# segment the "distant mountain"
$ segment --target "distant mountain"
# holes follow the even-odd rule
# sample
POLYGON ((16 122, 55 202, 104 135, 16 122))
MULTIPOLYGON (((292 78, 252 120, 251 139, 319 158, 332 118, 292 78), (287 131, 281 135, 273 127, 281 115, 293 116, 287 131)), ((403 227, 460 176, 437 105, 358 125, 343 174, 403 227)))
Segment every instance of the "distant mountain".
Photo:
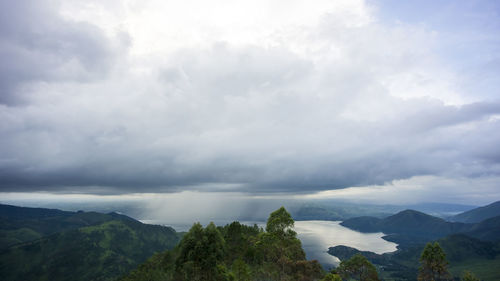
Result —
POLYGON ((0 219, 3 233, 13 234, 23 232, 31 232, 34 236, 21 238, 17 237, 20 241, 40 235, 37 239, 17 244, 0 250, 0 280, 10 281, 25 280, 114 280, 132 269, 156 252, 171 249, 178 243, 180 236, 175 230, 169 227, 144 224, 129 217, 115 213, 103 214, 92 212, 65 212, 57 210, 1 206, 2 214, 0 219), (11 212, 15 213, 11 217, 7 216, 11 212))
POLYGON ((362 232, 382 232, 389 234, 386 238, 391 241, 406 244, 412 240, 416 240, 420 242, 424 242, 429 240, 436 239, 451 234, 461 232, 470 231, 473 226, 469 224, 448 222, 442 219, 420 212, 412 210, 405 210, 383 219, 372 217, 360 217, 346 220, 340 224, 344 226, 362 232))
POLYGON ((295 220, 327 220, 336 221, 343 220, 355 217, 370 215, 376 217, 385 217, 394 213, 393 209, 386 206, 376 205, 368 205, 356 204, 321 202, 315 203, 309 203, 299 204, 291 207, 291 214, 295 220))
POLYGON ((498 201, 493 203, 486 206, 476 208, 459 214, 448 218, 448 220, 456 222, 471 223, 477 223, 482 221, 493 217, 500 216, 500 201, 498 201))
POLYGON ((420 203, 418 204, 408 205, 403 209, 409 209, 418 211, 438 217, 445 218, 463 212, 473 209, 478 207, 478 206, 458 204, 442 203, 420 203))
POLYGON ((410 209, 422 212, 443 218, 476 208, 475 206, 457 204, 437 203, 425 203, 409 205, 379 205, 352 203, 333 200, 315 200, 292 204, 290 208, 292 215, 295 220, 344 220, 357 217, 366 216, 381 218, 387 217, 406 209, 410 209))

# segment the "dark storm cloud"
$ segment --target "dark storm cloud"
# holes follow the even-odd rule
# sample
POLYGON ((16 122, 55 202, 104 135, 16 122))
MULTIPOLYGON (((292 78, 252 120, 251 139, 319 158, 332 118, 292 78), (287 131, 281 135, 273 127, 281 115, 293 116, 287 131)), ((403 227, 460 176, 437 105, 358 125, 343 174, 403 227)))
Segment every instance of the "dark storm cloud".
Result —
POLYGON ((381 26, 341 25, 338 15, 327 17, 319 26, 284 37, 287 43, 264 46, 217 42, 201 47, 185 47, 168 54, 135 56, 123 52, 123 46, 109 38, 93 23, 72 21, 61 17, 56 8, 40 1, 1 1, 0 22, 0 91, 0 191, 39 191, 113 194, 143 192, 173 192, 192 190, 209 192, 280 193, 298 194, 357 186, 382 185, 398 180, 421 176, 456 178, 500 177, 500 155, 497 146, 500 141, 500 103, 496 100, 475 100, 472 93, 462 93, 465 97, 459 104, 446 102, 459 93, 452 85, 455 77, 436 65, 431 48, 426 44, 433 35, 413 28, 388 30, 381 26))
POLYGON ((30 82, 75 81, 83 82, 98 79, 103 79, 112 61, 112 54, 111 43, 99 28, 89 23, 66 20, 59 15, 53 1, 22 0, 18 1, 1 0, 0 5, 0 75, 0 102, 8 105, 21 103, 25 100, 23 88, 28 86, 30 82))

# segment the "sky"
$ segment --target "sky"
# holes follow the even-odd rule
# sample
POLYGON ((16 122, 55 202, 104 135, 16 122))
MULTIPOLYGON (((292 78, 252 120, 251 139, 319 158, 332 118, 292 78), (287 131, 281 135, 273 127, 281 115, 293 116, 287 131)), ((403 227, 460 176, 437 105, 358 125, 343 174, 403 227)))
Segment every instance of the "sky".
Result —
POLYGON ((235 198, 331 198, 376 203, 396 203, 441 202, 485 205, 500 199, 500 9, 497 0, 419 1, 376 0, 252 0, 177 1, 143 0, 110 1, 0 0, 0 201, 22 200, 79 200, 143 198, 167 198, 171 201, 194 200, 193 196, 204 202, 223 197, 230 203, 235 198))

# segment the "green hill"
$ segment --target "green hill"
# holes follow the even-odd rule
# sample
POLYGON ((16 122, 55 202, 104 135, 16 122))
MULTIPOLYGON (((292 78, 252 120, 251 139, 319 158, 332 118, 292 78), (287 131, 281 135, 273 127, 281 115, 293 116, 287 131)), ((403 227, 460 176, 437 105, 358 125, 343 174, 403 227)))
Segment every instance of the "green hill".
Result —
POLYGON ((340 224, 346 227, 362 232, 382 232, 387 234, 383 238, 386 240, 398 243, 400 248, 404 248, 421 245, 429 241, 433 240, 453 234, 462 233, 475 238, 487 241, 496 241, 500 240, 500 216, 494 217, 475 224, 452 222, 413 210, 406 210, 383 219, 372 217, 359 217, 346 220, 340 224))
POLYGON ((115 219, 96 225, 84 227, 74 230, 64 231, 33 241, 13 246, 0 252, 0 275, 2 280, 52 280, 113 280, 132 269, 156 252, 172 248, 177 244, 179 237, 173 228, 143 224, 137 221, 115 219))
POLYGON ((478 223, 482 221, 493 217, 500 216, 500 201, 498 201, 493 203, 486 206, 476 208, 456 215, 449 218, 450 221, 468 223, 478 223))
POLYGON ((471 229, 466 232, 467 235, 483 240, 488 241, 500 241, 500 216, 490 218, 473 225, 471 229))
POLYGON ((147 225, 126 216, 115 213, 104 214, 95 212, 68 212, 54 209, 34 208, 29 208, 6 205, 0 205, 0 280, 10 281, 21 280, 113 280, 134 268, 149 257, 155 252, 173 248, 178 242, 180 238, 173 228, 154 225, 147 225))
POLYGON ((474 225, 470 224, 448 222, 442 219, 427 214, 412 210, 405 210, 394 215, 381 219, 373 217, 361 217, 349 219, 340 224, 344 226, 362 232, 383 232, 388 234, 384 239, 398 243, 402 247, 407 247, 415 244, 419 244, 455 233, 470 231, 474 225))
POLYGON ((126 220, 134 220, 126 216, 115 213, 104 214, 95 212, 70 212, 53 209, 35 208, 20 207, 0 204, 0 250, 16 244, 33 240, 52 234, 82 227, 98 224, 115 219, 126 220))
MULTIPOLYGON (((497 269, 500 264, 500 244, 491 242, 482 241, 463 234, 455 234, 436 240, 443 249, 449 262, 449 270, 457 278, 461 275, 464 270, 470 270, 483 280, 500 280, 500 273, 497 269)), ((330 247, 328 253, 337 257, 342 260, 346 260, 358 253, 360 253, 377 266, 384 280, 416 280, 419 264, 419 259, 422 251, 425 245, 421 245, 399 250, 393 253, 388 253, 380 255, 370 252, 362 252, 350 247, 342 246, 330 247)))

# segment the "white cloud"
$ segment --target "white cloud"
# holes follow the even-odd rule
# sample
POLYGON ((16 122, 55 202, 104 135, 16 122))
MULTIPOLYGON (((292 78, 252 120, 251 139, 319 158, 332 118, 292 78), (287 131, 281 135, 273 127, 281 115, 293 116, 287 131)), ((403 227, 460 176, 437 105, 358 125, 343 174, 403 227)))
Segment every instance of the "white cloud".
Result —
POLYGON ((310 199, 339 199, 362 203, 393 204, 412 204, 424 202, 435 202, 476 205, 483 205, 488 204, 500 197, 500 192, 498 189, 498 183, 500 179, 498 176, 490 176, 475 178, 450 178, 434 176, 416 176, 408 179, 398 180, 382 185, 378 185, 346 188, 346 189, 324 191, 300 197, 310 199))

